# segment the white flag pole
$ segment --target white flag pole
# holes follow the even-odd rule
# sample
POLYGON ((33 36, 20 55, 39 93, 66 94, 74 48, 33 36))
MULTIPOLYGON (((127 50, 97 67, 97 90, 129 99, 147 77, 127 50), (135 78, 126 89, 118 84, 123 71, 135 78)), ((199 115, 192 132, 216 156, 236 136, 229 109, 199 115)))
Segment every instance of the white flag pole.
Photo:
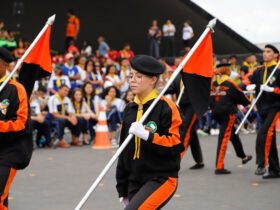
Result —
POLYGON ((181 100, 184 90, 184 88, 186 87, 182 86, 180 93, 176 102, 176 104, 178 107, 181 100))
MULTIPOLYGON (((255 106, 261 95, 263 91, 264 90, 260 90, 260 91, 256 98, 252 103, 249 110, 247 112, 237 129, 235 133, 235 134, 239 134, 238 133, 246 120, 251 112, 255 106)), ((270 80, 271 79, 278 68, 280 64, 280 62, 279 60, 277 64, 270 75, 266 81, 264 85, 267 85, 270 80)))
POLYGON ((28 55, 41 37, 45 32, 47 30, 48 26, 53 24, 56 15, 55 14, 48 18, 48 19, 45 25, 37 36, 25 52, 22 56, 17 62, 15 66, 9 75, 6 79, 1 85, 0 88, 0 93, 2 90, 8 82, 12 77, 13 75, 21 65, 22 64, 24 60, 28 55))
MULTIPOLYGON (((216 24, 216 19, 212 19, 208 24, 205 30, 195 44, 187 55, 176 69, 174 72, 166 85, 159 95, 152 103, 148 109, 144 114, 140 120, 141 121, 138 122, 143 123, 156 105, 160 99, 164 94, 175 79, 187 62, 191 57, 196 50, 197 48, 204 39, 208 33, 209 31, 213 31, 213 29, 216 24)), ((121 153, 129 143, 133 136, 134 135, 130 134, 128 136, 119 148, 105 167, 91 186, 87 192, 79 203, 76 207, 75 210, 80 210, 87 200, 91 194, 96 188, 99 183, 117 159, 121 153)))

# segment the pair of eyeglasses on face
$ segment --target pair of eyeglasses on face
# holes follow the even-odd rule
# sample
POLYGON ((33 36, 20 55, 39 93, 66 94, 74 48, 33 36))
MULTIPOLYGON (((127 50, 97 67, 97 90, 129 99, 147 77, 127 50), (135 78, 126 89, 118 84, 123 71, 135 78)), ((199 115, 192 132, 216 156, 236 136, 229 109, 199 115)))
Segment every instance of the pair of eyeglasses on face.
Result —
POLYGON ((138 82, 141 82, 144 77, 150 77, 142 74, 137 73, 135 74, 131 74, 127 76, 127 79, 130 81, 134 80, 138 82))

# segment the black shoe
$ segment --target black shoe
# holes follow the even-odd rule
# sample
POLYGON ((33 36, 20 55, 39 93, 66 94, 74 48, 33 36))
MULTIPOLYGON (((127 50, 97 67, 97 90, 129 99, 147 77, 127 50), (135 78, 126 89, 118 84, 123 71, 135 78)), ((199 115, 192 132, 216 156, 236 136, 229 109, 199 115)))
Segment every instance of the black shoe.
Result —
POLYGON ((202 167, 204 167, 204 163, 197 163, 188 169, 193 170, 204 168, 202 167))
POLYGON ((280 178, 280 173, 279 172, 269 171, 265 173, 262 177, 264 179, 265 179, 280 178))
POLYGON ((242 164, 245 164, 251 160, 252 160, 252 156, 251 155, 247 155, 246 157, 247 158, 242 160, 242 164))
POLYGON ((230 171, 226 169, 216 169, 215 172, 216 175, 222 175, 227 174, 231 174, 231 171, 230 171))
POLYGON ((255 172, 255 175, 264 175, 266 171, 267 170, 263 167, 258 167, 255 172))

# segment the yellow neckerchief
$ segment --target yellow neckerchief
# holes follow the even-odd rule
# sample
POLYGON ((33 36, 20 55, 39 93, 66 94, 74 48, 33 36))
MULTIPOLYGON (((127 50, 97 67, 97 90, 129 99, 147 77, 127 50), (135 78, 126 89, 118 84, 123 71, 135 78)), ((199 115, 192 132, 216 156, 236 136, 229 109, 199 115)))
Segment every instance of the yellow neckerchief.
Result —
POLYGON ((81 103, 79 102, 74 101, 76 102, 74 102, 75 110, 76 114, 80 114, 81 112, 81 103))
MULTIPOLYGON (((141 118, 143 114, 143 105, 147 103, 149 101, 156 98, 158 95, 158 93, 156 89, 153 89, 141 102, 137 95, 135 96, 134 101, 138 106, 137 117, 136 116, 136 121, 140 121, 141 118)), ((140 150, 141 142, 140 138, 135 136, 135 151, 134 155, 133 160, 141 158, 140 157, 140 150)))
POLYGON ((4 82, 7 78, 9 76, 7 74, 0 79, 0 83, 4 82))
POLYGON ((61 85, 61 77, 59 76, 57 76, 56 83, 57 88, 59 88, 61 85))
POLYGON ((265 69, 264 70, 263 80, 262 84, 265 84, 267 77, 267 69, 272 66, 276 65, 278 63, 275 61, 271 61, 270 63, 266 64, 264 64, 265 69))
POLYGON ((91 72, 92 79, 95 81, 96 80, 96 76, 95 76, 94 72, 91 72))
POLYGON ((124 68, 124 66, 121 67, 123 68, 121 68, 123 72, 124 78, 125 81, 126 79, 126 75, 127 77, 126 72, 128 68, 124 68))
POLYGON ((219 85, 230 78, 229 77, 228 75, 220 75, 222 76, 217 76, 217 80, 216 80, 218 84, 219 85))
POLYGON ((57 92, 55 95, 61 104, 61 114, 63 115, 67 114, 65 112, 65 108, 64 101, 57 92))
POLYGON ((86 95, 87 103, 88 107, 91 107, 90 102, 91 104, 91 96, 90 95, 86 95))

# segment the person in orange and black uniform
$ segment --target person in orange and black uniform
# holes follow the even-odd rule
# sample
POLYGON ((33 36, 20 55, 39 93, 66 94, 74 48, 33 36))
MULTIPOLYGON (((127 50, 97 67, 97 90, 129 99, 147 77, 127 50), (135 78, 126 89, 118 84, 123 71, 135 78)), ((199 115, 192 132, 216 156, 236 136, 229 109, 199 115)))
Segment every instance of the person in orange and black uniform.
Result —
POLYGON ((215 120, 220 124, 220 131, 218 139, 217 155, 216 160, 216 167, 215 174, 230 174, 231 172, 224 168, 224 158, 226 153, 228 141, 231 140, 232 143, 237 156, 242 159, 242 164, 245 164, 252 159, 252 155, 246 155, 243 149, 241 141, 238 135, 235 134, 235 129, 234 125, 235 119, 235 114, 238 111, 237 106, 239 104, 246 106, 250 104, 250 102, 239 87, 231 80, 229 78, 231 72, 230 69, 230 64, 219 64, 216 71, 217 75, 217 78, 212 87, 212 94, 210 106, 212 109, 212 115, 215 120))
POLYGON ((263 175, 263 179, 270 178, 280 178, 280 171, 278 155, 276 142, 275 127, 277 119, 280 117, 280 70, 278 69, 274 74, 268 83, 268 85, 264 85, 267 79, 270 75, 276 66, 279 55, 279 51, 275 46, 271 45, 265 45, 263 52, 263 57, 264 65, 257 67, 253 73, 247 74, 243 82, 243 83, 247 85, 247 90, 251 90, 255 89, 257 95, 262 88, 263 92, 256 105, 259 113, 262 119, 262 127, 259 129, 256 142, 257 168, 255 172, 256 175, 263 175), (269 162, 269 168, 266 174, 266 168, 269 162))
MULTIPOLYGON (((8 194, 13 180, 16 174, 17 170, 26 168, 29 163, 31 158, 33 146, 30 122, 30 114, 28 100, 26 92, 22 85, 14 80, 10 80, 5 86, 3 90, 0 93, 0 210, 8 210, 8 194)), ((7 78, 6 72, 8 65, 13 59, 10 54, 6 49, 1 47, 0 50, 0 86, 7 78)))
MULTIPOLYGON (((204 167, 203 158, 202 152, 198 136, 196 131, 196 127, 198 120, 197 116, 190 102, 187 89, 185 87, 184 90, 183 94, 179 103, 179 106, 184 116, 183 125, 184 130, 182 133, 184 137, 184 150, 181 154, 181 158, 184 158, 183 157, 186 152, 188 148, 189 145, 191 149, 192 155, 196 163, 196 164, 189 168, 193 170, 196 169, 200 169, 204 167)), ((178 99, 182 86, 182 82, 180 74, 170 86, 167 91, 166 94, 176 94, 176 98, 178 99)))
POLYGON ((123 121, 120 140, 121 145, 130 132, 134 137, 121 154, 118 160, 116 175, 117 183, 116 187, 120 198, 120 202, 124 205, 125 210, 146 209, 159 209, 165 205, 172 197, 177 187, 178 179, 178 172, 180 168, 180 154, 183 150, 183 145, 180 138, 182 119, 179 111, 175 104, 170 100, 163 96, 159 101, 145 121, 143 126, 139 121, 144 113, 158 95, 155 87, 159 76, 164 70, 164 66, 151 56, 139 55, 132 58, 131 63, 132 69, 129 76, 130 87, 135 96, 134 102, 128 103, 123 114, 123 121))

